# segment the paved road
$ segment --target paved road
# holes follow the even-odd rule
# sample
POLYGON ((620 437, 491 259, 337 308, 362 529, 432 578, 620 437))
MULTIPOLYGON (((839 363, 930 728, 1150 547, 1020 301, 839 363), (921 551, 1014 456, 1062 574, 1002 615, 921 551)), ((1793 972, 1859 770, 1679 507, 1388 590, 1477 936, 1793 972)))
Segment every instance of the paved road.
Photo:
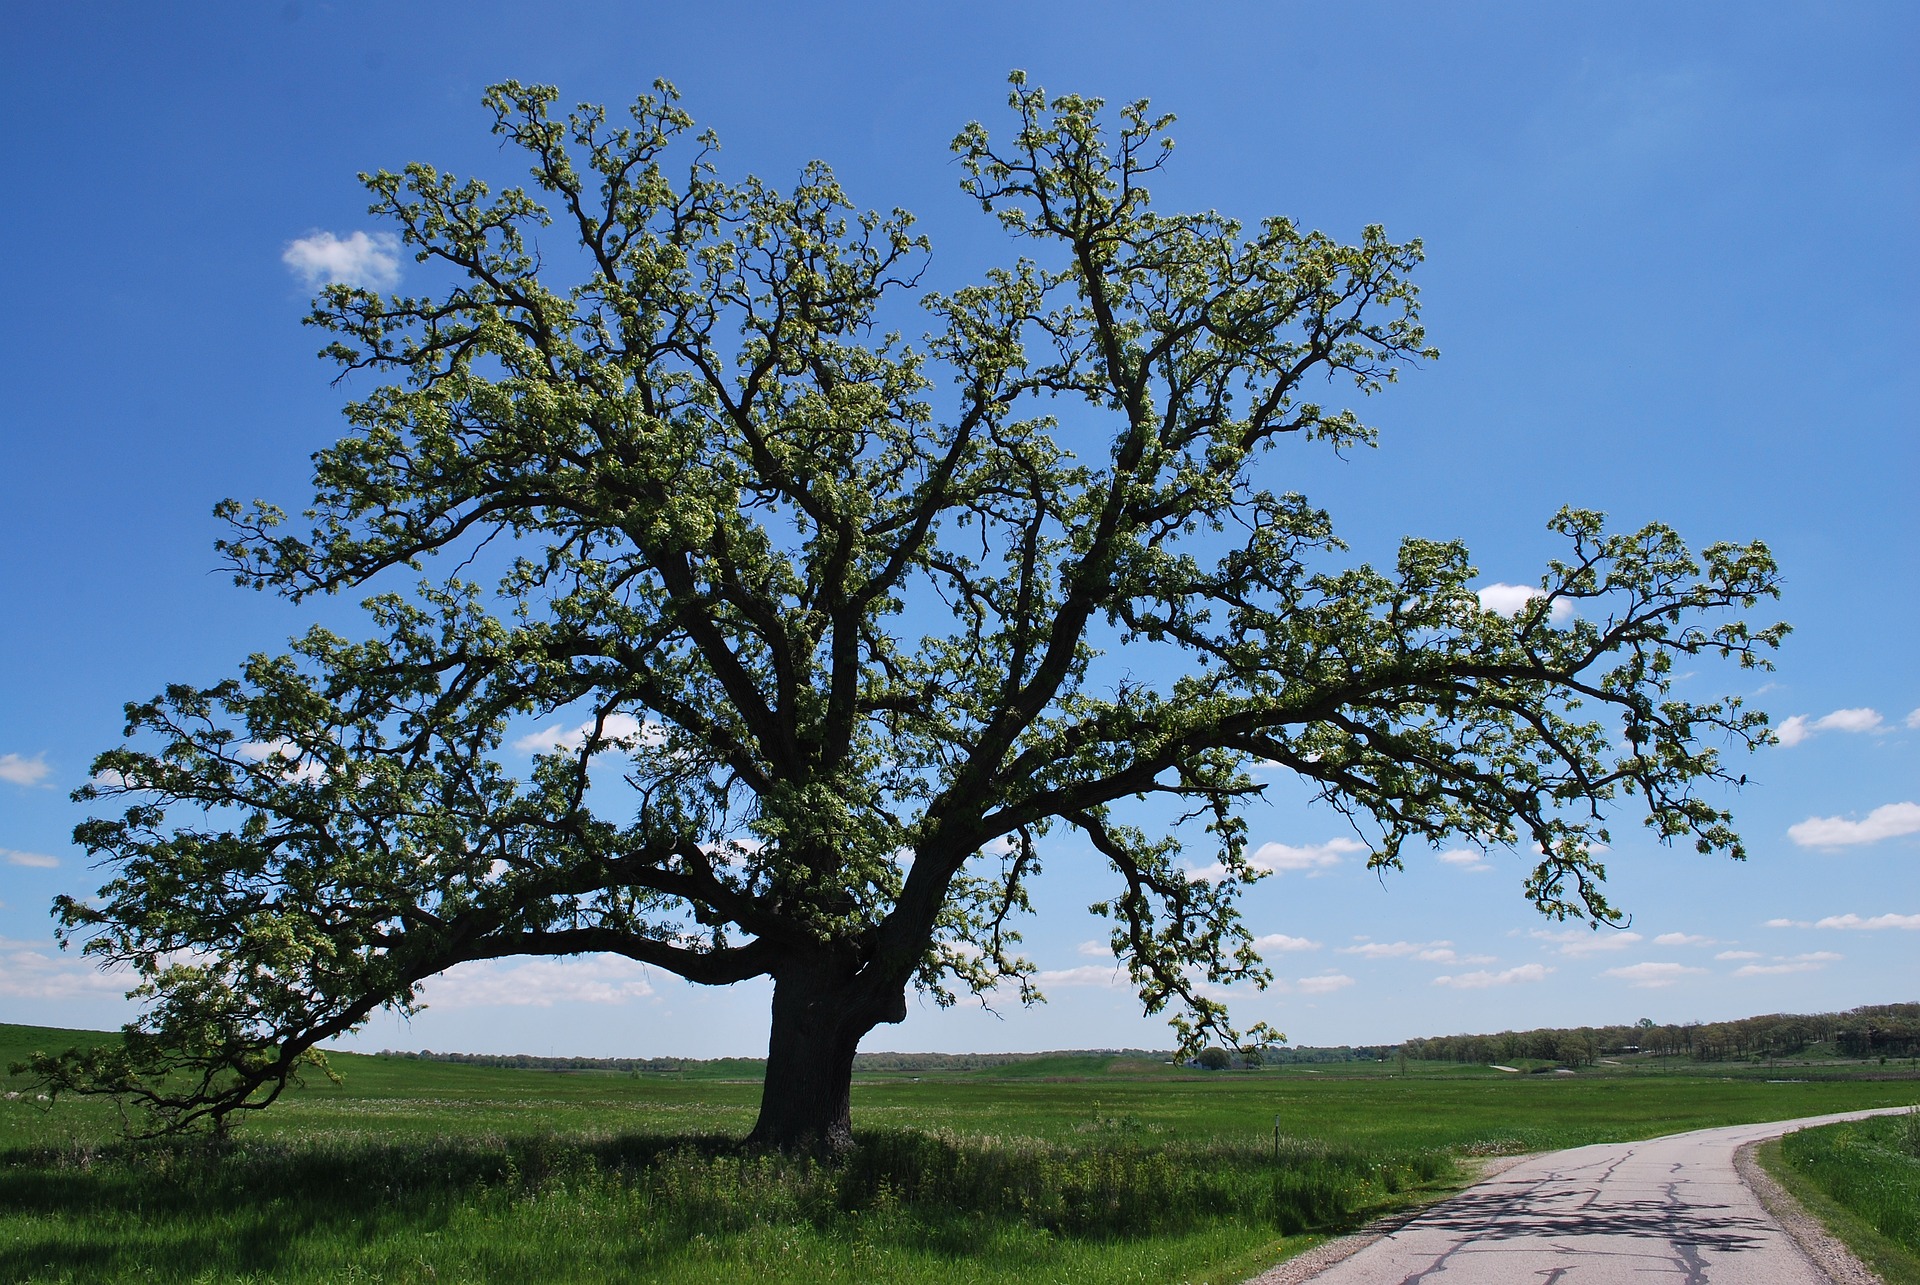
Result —
POLYGON ((1641 1142, 1597 1145, 1551 1153, 1522 1163, 1430 1209, 1364 1249, 1311 1278, 1317 1285, 1668 1285, 1829 1285, 1736 1174, 1732 1158, 1740 1146, 1808 1126, 1879 1113, 1854 1112, 1788 1121, 1703 1130, 1641 1142))

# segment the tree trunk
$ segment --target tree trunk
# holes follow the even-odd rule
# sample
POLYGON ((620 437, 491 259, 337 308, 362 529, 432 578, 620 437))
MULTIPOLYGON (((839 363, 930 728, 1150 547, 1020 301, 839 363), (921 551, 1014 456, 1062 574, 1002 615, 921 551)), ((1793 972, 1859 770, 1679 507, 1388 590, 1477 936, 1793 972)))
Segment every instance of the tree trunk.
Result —
POLYGON ((838 983, 810 970, 776 977, 768 1055, 760 1114, 748 1143, 757 1147, 832 1156, 851 1150, 850 1085, 854 1054, 864 1033, 883 1021, 900 1021, 905 1015, 904 990, 887 1003, 876 1006, 863 987, 851 979, 838 983))

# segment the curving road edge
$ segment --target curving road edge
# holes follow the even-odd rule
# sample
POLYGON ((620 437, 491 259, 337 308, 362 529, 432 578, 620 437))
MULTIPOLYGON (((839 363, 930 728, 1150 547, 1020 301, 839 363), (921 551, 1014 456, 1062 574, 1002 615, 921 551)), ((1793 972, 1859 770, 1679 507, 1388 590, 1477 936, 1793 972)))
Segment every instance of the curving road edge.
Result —
MULTIPOLYGON (((1635 1142, 1602 1144, 1519 1158, 1490 1167, 1478 1182, 1450 1198, 1309 1251, 1251 1280, 1253 1285, 1507 1285, 1519 1281, 1547 1285, 1613 1285, 1654 1280, 1682 1285, 1850 1285, 1875 1279, 1823 1232, 1805 1248, 1754 1190, 1736 1156, 1769 1139, 1798 1129, 1905 1110, 1892 1107, 1694 1131, 1635 1142)), ((1789 1196, 1773 1187, 1767 1198, 1805 1219, 1789 1196)))

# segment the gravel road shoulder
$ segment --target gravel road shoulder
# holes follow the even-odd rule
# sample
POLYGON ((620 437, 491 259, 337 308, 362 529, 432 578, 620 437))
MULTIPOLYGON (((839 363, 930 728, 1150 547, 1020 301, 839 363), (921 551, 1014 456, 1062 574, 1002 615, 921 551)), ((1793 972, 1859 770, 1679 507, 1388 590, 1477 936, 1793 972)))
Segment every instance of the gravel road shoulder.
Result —
POLYGON ((1735 1168, 1741 1179, 1755 1194, 1769 1213, 1780 1223, 1812 1264, 1838 1285, 1880 1285, 1881 1278, 1862 1263, 1843 1243, 1833 1236, 1770 1175, 1760 1166, 1754 1154, 1759 1142, 1740 1147, 1734 1155, 1735 1168))

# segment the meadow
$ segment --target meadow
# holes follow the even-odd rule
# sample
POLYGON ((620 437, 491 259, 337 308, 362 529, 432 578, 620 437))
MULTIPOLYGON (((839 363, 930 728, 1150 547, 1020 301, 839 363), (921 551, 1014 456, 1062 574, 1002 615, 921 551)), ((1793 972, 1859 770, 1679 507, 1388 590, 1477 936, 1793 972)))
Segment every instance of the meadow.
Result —
POLYGON ((1908 1113, 1803 1130, 1761 1149, 1760 1160, 1776 1178, 1881 1276, 1888 1285, 1920 1285, 1920 1113, 1908 1113))
MULTIPOLYGON (((339 1087, 318 1079, 240 1125, 231 1140, 123 1144, 113 1106, 98 1101, 39 1103, 17 1078, 0 1104, 0 1281, 580 1281, 641 1279, 709 1284, 718 1273, 757 1281, 1006 1282, 1237 1282, 1327 1236, 1466 1181, 1476 1158, 1854 1108, 1911 1104, 1920 1094, 1912 1067, 1843 1064, 1707 1066, 1650 1059, 1568 1075, 1516 1074, 1446 1063, 1358 1063, 1207 1073, 1136 1057, 1058 1055, 972 1071, 863 1073, 855 1085, 856 1154, 842 1167, 744 1153, 736 1143, 752 1123, 759 1090, 749 1063, 672 1073, 557 1072, 336 1053, 339 1087)), ((0 1026, 0 1065, 83 1034, 0 1026)))

